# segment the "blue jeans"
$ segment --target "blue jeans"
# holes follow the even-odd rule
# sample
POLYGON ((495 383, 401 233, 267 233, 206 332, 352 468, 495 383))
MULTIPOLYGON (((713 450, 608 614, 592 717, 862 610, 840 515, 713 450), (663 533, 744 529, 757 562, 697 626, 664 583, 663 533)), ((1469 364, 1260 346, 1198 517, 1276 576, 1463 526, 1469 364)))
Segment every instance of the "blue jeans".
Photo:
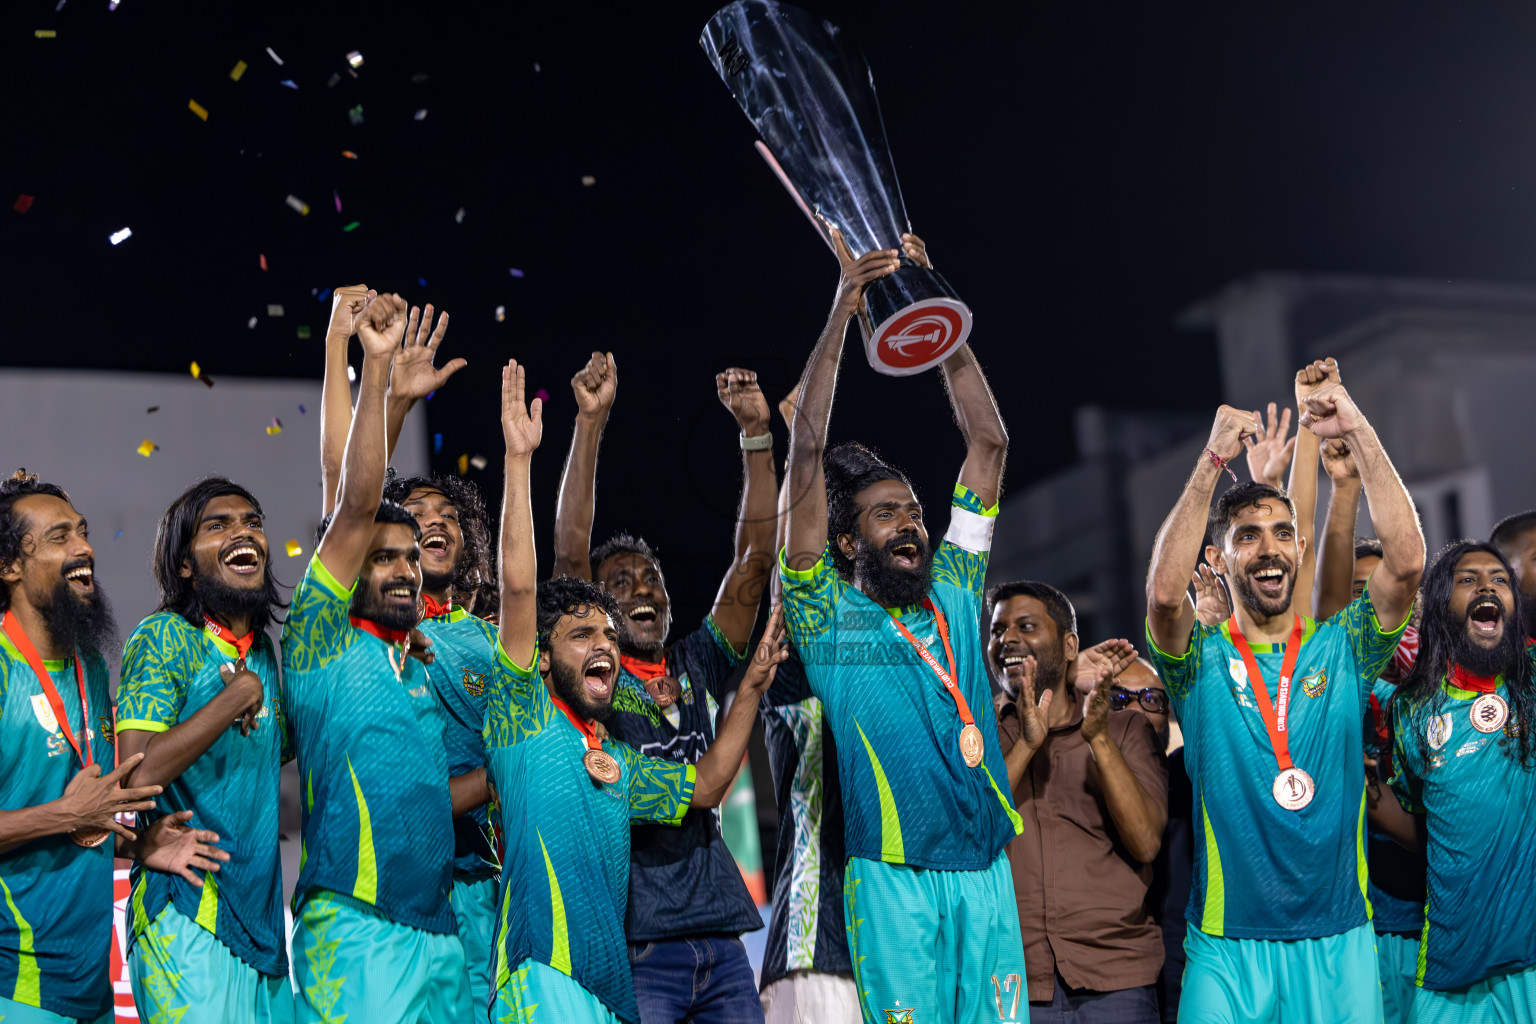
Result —
POLYGON ((751 966, 740 939, 723 937, 700 937, 648 943, 633 943, 628 947, 634 987, 642 1024, 763 1024, 764 1014, 751 966))
POLYGON ((1050 1003, 1032 1002, 1029 1006, 1029 1024, 1158 1024, 1160 1015, 1154 985, 1107 992, 1100 992, 1065 988, 1059 974, 1055 978, 1053 997, 1050 1003))

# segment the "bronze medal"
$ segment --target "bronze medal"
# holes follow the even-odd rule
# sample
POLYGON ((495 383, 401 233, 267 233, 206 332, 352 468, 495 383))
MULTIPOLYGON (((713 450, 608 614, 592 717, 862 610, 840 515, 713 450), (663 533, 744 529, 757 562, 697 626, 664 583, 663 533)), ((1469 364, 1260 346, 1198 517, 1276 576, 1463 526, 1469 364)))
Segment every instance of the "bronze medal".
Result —
POLYGON ((591 777, 600 784, 612 784, 618 782, 621 776, 621 770, 617 760, 601 749, 589 749, 583 757, 583 763, 586 770, 591 777))
POLYGON ((1309 805, 1315 794, 1315 783, 1309 774, 1302 769, 1292 766, 1278 773, 1272 785, 1272 794, 1278 805, 1287 810, 1298 811, 1309 805))
POLYGON ((68 833, 72 841, 82 847, 91 848, 101 845, 111 834, 110 830, 91 828, 79 828, 68 833))
POLYGON ((1479 732, 1485 734, 1496 732, 1503 727, 1508 718, 1508 706, 1505 700, 1495 693, 1483 693, 1472 703, 1469 713, 1471 724, 1479 732))
POLYGON ((975 767, 982 761, 984 750, 984 743, 983 736, 978 727, 973 724, 968 724, 960 731, 959 744, 964 762, 969 767, 975 767))

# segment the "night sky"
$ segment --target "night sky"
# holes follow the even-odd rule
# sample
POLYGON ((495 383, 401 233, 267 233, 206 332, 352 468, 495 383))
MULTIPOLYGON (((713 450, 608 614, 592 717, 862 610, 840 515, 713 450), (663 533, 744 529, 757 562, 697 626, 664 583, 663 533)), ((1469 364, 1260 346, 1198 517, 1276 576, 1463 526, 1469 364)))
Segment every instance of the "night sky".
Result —
MULTIPOLYGON (((471 362, 429 406, 430 430, 445 435, 438 471, 469 453, 491 457, 476 479, 498 500, 497 366, 514 355, 552 395, 533 486, 544 545, 574 409, 567 382, 594 347, 616 352, 621 387, 601 465, 597 536, 628 526, 660 546, 682 626, 701 615, 726 564, 738 475, 734 424, 714 399, 712 374, 730 364, 756 368, 774 402, 795 380, 832 301, 837 266, 752 150, 754 133, 696 44, 714 4, 216 4, 91 0, 8 4, 3 53, 9 101, 0 171, 6 199, 35 195, 30 212, 0 214, 6 365, 59 365, 184 373, 194 358, 213 376, 318 377, 328 308, 312 292, 362 280, 454 314, 443 354, 471 362), (127 225, 134 236, 114 249, 107 235, 127 225), (365 55, 355 79, 346 73, 349 50, 365 55), (302 218, 284 203, 290 193, 311 206, 302 218)), ((1536 8, 1521 4, 922 4, 890 1, 814 5, 861 42, 872 65, 907 206, 937 265, 976 312, 973 342, 999 396, 1013 439, 1007 486, 1017 490, 1075 459, 1070 416, 1078 405, 1207 409, 1220 399, 1213 338, 1174 329, 1177 312, 1232 279, 1264 268, 1523 281, 1536 276, 1536 8)), ((850 348, 832 435, 867 440, 910 469, 929 506, 941 505, 963 455, 935 374, 904 380, 877 377, 850 348)), ((304 451, 293 472, 317 474, 316 453, 304 451)), ((35 467, 68 486, 69 467, 35 467)))

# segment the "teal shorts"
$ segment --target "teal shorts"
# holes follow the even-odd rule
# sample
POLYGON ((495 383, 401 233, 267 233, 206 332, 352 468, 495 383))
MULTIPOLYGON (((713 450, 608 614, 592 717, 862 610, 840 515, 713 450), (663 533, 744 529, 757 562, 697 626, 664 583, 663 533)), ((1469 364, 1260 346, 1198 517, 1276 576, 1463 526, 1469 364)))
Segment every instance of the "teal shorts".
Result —
POLYGON ((510 1021, 521 1024, 623 1024, 600 999, 569 976, 535 960, 524 959, 511 973, 506 983, 498 989, 489 1017, 490 1022, 510 1021))
POLYGON ((498 876, 476 879, 456 875, 453 884, 452 901, 465 958, 472 1005, 478 1013, 487 1007, 493 987, 494 951, 492 946, 497 912, 498 876))
POLYGON ((290 954, 297 987, 297 1018, 300 1024, 389 1021, 404 1024, 455 1024, 480 1018, 472 1011, 462 945, 457 935, 437 934, 390 921, 373 907, 351 897, 322 889, 308 893, 294 923, 290 954))
POLYGON ((1493 976, 1461 989, 1445 990, 1418 989, 1408 1020, 1413 1024, 1530 1024, 1536 1020, 1536 965, 1519 971, 1493 976))
POLYGON ((1366 924, 1337 935, 1303 940, 1241 939, 1211 936, 1191 926, 1185 938, 1186 963, 1178 1016, 1179 1024, 1382 1024, 1383 1008, 1374 930, 1366 924))
POLYGON ((226 1021, 232 1024, 292 1024, 295 1018, 290 978, 265 975, 239 958, 211 933, 168 904, 135 940, 128 958, 134 1001, 141 1021, 226 1021))
POLYGON ((1011 872, 1005 855, 999 854, 987 870, 947 871, 850 858, 845 868, 845 921, 864 1024, 878 1024, 910 1018, 916 1024, 974 1024, 1028 1020, 1025 964, 1018 912, 1011 872))
POLYGON ((7 1024, 112 1024, 115 1011, 111 1009, 96 1019, 67 1017, 36 1007, 0 997, 0 1022, 7 1024))
POLYGON ((1376 939, 1385 1024, 1407 1024, 1410 1017, 1410 1010, 1417 992, 1416 977, 1419 941, 1399 935, 1378 933, 1376 939))

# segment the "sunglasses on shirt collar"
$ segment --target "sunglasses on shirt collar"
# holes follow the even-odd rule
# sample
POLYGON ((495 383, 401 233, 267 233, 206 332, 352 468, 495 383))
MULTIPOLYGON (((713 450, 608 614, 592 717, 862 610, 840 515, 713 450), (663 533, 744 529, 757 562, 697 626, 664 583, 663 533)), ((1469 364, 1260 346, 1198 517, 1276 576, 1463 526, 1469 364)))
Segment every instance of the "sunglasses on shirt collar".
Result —
POLYGON ((1169 709, 1169 698, 1164 690, 1149 687, 1134 691, 1123 687, 1115 686, 1110 688, 1108 696, 1109 705, 1112 711, 1122 711, 1135 700, 1144 710, 1155 713, 1166 713, 1169 709))

